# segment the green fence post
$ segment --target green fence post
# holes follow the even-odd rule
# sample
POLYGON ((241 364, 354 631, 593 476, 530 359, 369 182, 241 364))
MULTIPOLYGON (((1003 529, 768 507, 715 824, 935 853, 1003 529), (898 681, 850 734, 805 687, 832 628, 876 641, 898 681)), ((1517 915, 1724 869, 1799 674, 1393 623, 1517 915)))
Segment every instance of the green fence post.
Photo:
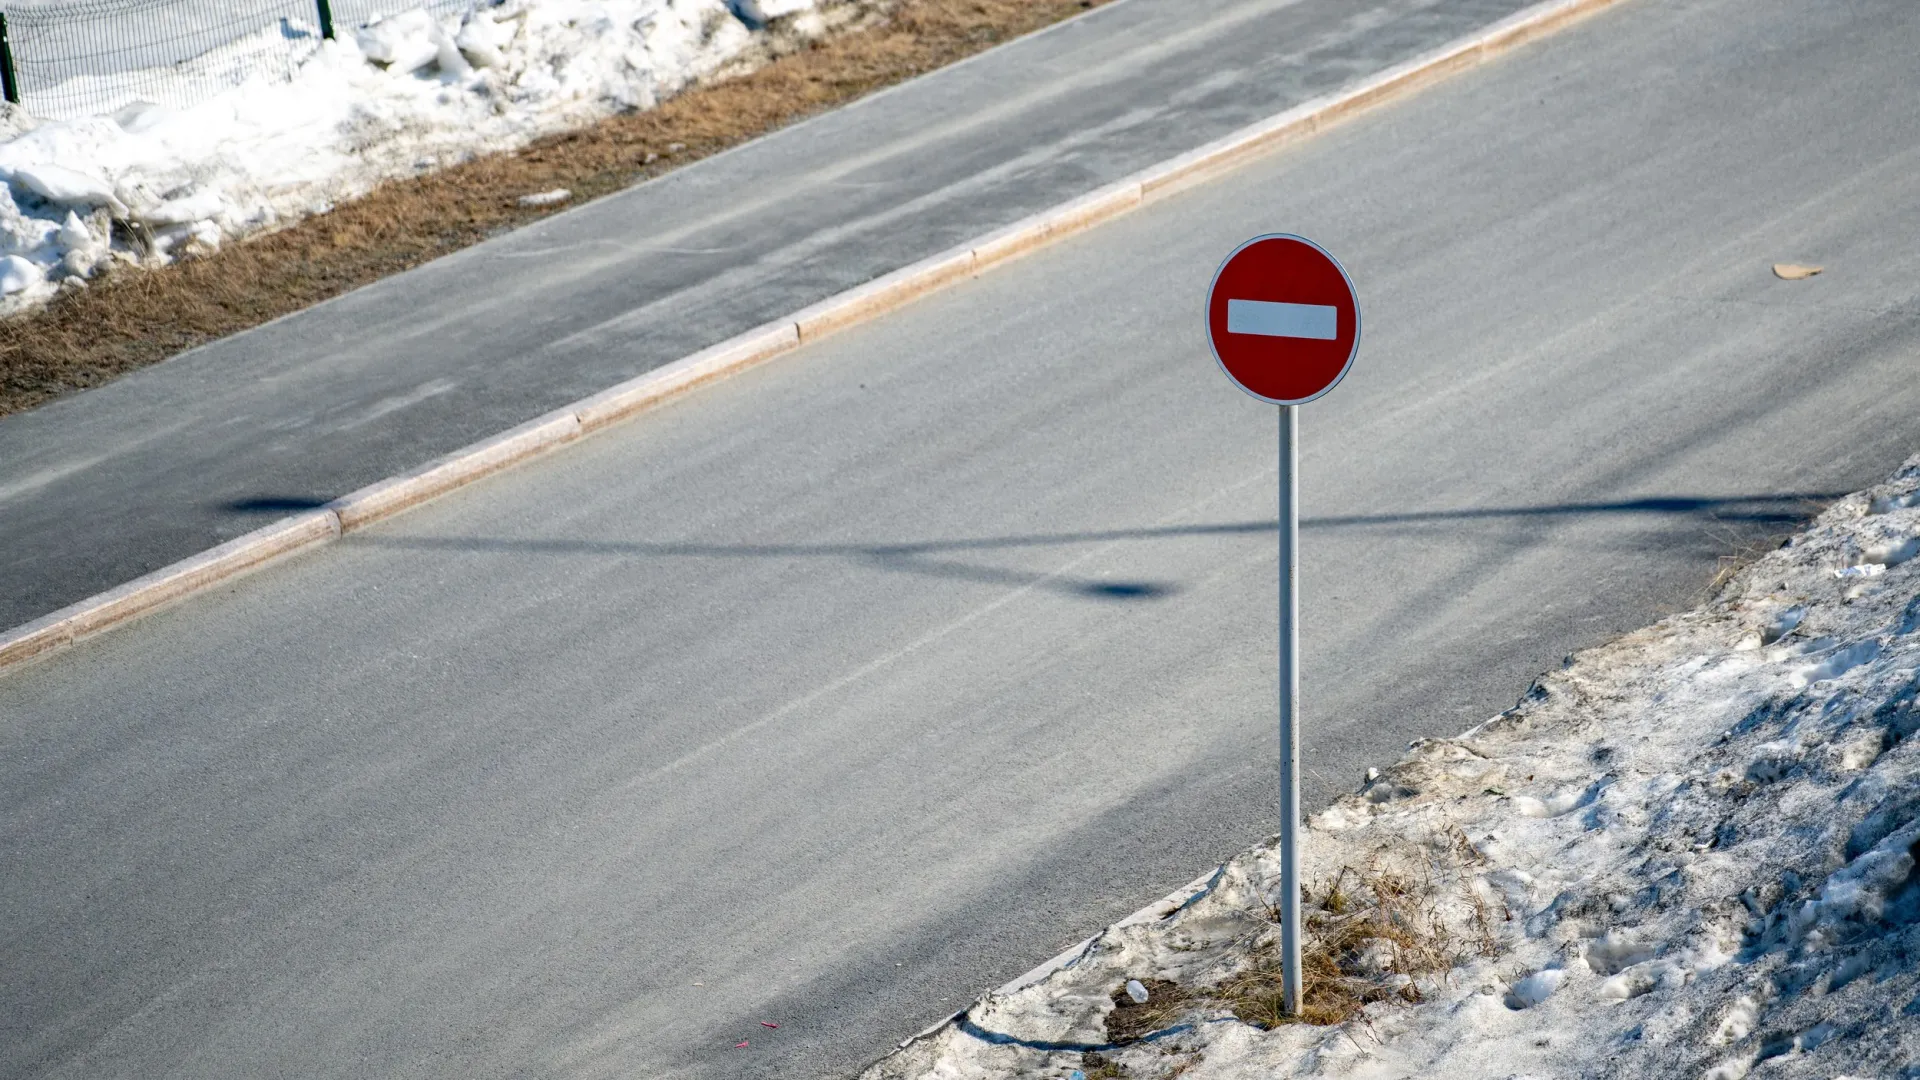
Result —
POLYGON ((335 33, 331 9, 329 0, 316 0, 318 13, 320 30, 323 38, 331 40, 335 37, 335 33))
POLYGON ((21 100, 17 81, 13 56, 4 13, 0 13, 0 90, 3 90, 5 100, 10 103, 19 104, 21 100))

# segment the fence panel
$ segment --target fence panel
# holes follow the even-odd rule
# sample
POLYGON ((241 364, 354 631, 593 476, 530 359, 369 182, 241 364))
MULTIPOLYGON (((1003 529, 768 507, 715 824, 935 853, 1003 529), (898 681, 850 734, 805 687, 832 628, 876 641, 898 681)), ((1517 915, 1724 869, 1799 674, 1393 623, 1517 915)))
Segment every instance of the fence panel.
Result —
MULTIPOLYGON (((350 28, 364 25, 377 17, 386 18, 419 8, 425 8, 437 16, 442 16, 474 6, 474 0, 331 0, 333 15, 343 35, 351 33, 350 28)), ((479 6, 487 6, 487 0, 480 0, 479 6)))
POLYGON ((463 10, 472 0, 309 0, 14 0, 0 5, 14 97, 34 116, 56 120, 103 114, 140 100, 185 107, 256 77, 286 81, 318 48, 325 29, 344 36, 368 21, 422 7, 439 14, 463 10))

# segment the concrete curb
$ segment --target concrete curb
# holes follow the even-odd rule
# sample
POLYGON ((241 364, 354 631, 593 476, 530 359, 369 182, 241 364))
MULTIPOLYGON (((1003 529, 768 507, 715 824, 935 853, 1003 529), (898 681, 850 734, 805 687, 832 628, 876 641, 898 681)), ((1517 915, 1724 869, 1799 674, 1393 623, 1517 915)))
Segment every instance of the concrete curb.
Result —
POLYGON ((291 516, 170 565, 0 635, 0 667, 39 656, 307 548, 333 541, 340 535, 340 520, 331 510, 317 510, 291 516))
POLYGON ((1621 1, 1617 0, 1546 0, 1477 32, 1323 97, 1296 106, 1121 180, 854 288, 414 469, 342 496, 320 510, 295 515, 0 634, 0 670, 42 656, 304 549, 325 543, 546 452, 698 387, 878 316, 1002 263, 1135 210, 1149 201, 1186 189, 1338 122, 1472 67, 1621 1))
POLYGON ((530 458, 553 447, 577 439, 582 429, 576 413, 577 406, 569 406, 396 476, 369 485, 329 503, 325 508, 337 515, 341 533, 359 529, 530 458))
POLYGON ((798 326, 788 319, 765 325, 624 382, 578 402, 575 411, 584 435, 632 416, 667 399, 799 346, 798 326))

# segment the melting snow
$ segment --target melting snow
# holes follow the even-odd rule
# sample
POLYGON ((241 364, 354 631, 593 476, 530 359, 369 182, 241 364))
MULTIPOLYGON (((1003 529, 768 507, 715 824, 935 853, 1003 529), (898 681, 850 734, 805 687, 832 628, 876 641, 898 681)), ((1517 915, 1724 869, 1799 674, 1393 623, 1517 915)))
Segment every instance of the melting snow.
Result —
POLYGON ((1456 938, 1484 943, 1458 952, 1443 976, 1385 976, 1380 938, 1339 958, 1343 979, 1377 991, 1358 1019, 1330 1027, 1255 1028, 1206 994, 1248 971, 1272 942, 1277 853, 1265 845, 1235 857, 1179 912, 1109 929, 1060 965, 1000 990, 868 1070, 866 1080, 1069 1077, 1093 1048, 1108 1072, 1137 1079, 1246 1080, 1273 1077, 1697 1078, 1792 1077, 1920 1079, 1920 738, 1920 562, 1908 562, 1920 533, 1920 456, 1884 485, 1841 501, 1789 545, 1752 564, 1713 602, 1579 655, 1540 679, 1516 707, 1455 739, 1427 740, 1309 822, 1304 861, 1317 897, 1340 870, 1394 856, 1424 864, 1428 906, 1456 938), (1142 1041, 1107 1046, 1105 1023, 1126 980, 1169 980, 1195 1003, 1142 1041), (1881 565, 1874 577, 1836 579, 1835 568, 1881 565))

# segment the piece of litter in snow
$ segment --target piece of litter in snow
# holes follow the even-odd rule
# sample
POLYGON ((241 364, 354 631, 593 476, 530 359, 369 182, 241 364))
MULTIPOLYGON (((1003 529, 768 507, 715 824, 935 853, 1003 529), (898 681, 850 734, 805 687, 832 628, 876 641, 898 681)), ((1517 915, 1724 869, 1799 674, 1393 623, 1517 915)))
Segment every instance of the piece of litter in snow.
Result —
POLYGON ((776 1023, 761 1021, 761 1026, 771 1029, 778 1029, 779 1025, 776 1023))
POLYGON ((1878 576, 1886 571, 1885 565, 1876 563, 1870 563, 1846 567, 1833 571, 1835 577, 1844 579, 1849 578, 1878 576))
POLYGON ((1777 263, 1772 265, 1772 271, 1775 276, 1783 280, 1802 280, 1820 274, 1825 267, 1788 263, 1777 263))
POLYGON ((519 205, 527 207, 534 207, 550 205, 565 201, 571 198, 570 189, 558 188, 549 191, 521 196, 518 200, 519 205))
POLYGON ((1138 980, 1129 980, 1125 985, 1126 994, 1137 1004, 1144 1004, 1149 1000, 1150 994, 1144 985, 1138 980))
POLYGON ((1086 1074, 1080 1070, 1074 1070, 1069 1076, 1069 1080, 1086 1080, 1086 1074))

